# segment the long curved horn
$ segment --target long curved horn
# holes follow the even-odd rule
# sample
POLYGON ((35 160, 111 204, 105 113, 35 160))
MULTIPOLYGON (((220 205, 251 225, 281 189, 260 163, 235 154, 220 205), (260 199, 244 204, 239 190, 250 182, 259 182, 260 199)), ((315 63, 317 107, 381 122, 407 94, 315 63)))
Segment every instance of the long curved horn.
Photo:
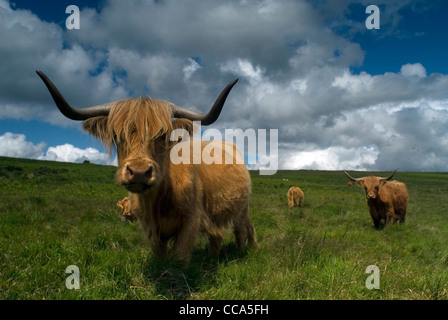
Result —
POLYGON ((354 178, 351 176, 345 171, 344 170, 345 175, 351 180, 356 182, 356 181, 364 179, 362 178, 354 178))
POLYGON ((61 113, 68 118, 74 120, 86 120, 92 117, 99 116, 108 116, 112 105, 110 104, 106 104, 82 109, 74 108, 68 103, 56 87, 48 77, 40 70, 36 70, 36 72, 40 77, 43 81, 47 87, 61 113))
POLYGON ((218 119, 227 97, 233 87, 238 81, 238 79, 234 79, 225 87, 216 100, 213 106, 207 114, 200 113, 181 107, 174 105, 172 105, 173 116, 176 118, 185 118, 194 121, 201 121, 201 125, 209 125, 213 123, 218 119))
POLYGON ((386 178, 381 178, 381 180, 386 180, 386 181, 391 179, 394 175, 398 169, 397 167, 392 173, 391 175, 390 175, 386 178))

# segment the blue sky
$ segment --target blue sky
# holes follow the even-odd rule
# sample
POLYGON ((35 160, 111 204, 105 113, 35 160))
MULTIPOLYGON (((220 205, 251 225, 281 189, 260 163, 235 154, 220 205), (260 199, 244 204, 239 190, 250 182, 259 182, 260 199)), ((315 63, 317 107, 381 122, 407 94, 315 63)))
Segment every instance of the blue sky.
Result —
POLYGON ((65 0, 51 0, 43 1, 21 0, 15 0, 13 1, 9 1, 10 7, 16 10, 30 10, 42 20, 45 21, 55 23, 63 27, 65 26, 65 21, 68 16, 65 12, 67 7, 70 5, 76 5, 81 10, 87 7, 96 9, 100 10, 102 7, 105 1, 93 1, 85 0, 81 1, 65 0))
POLYGON ((86 158, 97 163, 110 164, 101 144, 81 130, 81 124, 63 118, 34 70, 41 69, 52 79, 70 103, 78 107, 85 107, 130 97, 149 94, 196 110, 205 111, 228 82, 237 76, 240 80, 230 95, 220 119, 212 127, 220 129, 230 128, 279 129, 278 161, 281 169, 376 170, 443 171, 448 171, 448 134, 445 129, 448 123, 448 80, 447 1, 345 1, 206 1, 193 0, 185 1, 10 1, 0 0, 0 75, 0 155, 78 162, 86 158), (80 30, 67 30, 65 7, 76 4, 80 10, 81 26, 80 30), (380 8, 380 30, 367 30, 365 8, 373 3, 380 8))
MULTIPOLYGON (((398 11, 401 17, 396 27, 391 31, 392 25, 384 26, 387 30, 362 33, 357 34, 353 37, 353 41, 359 43, 366 52, 364 64, 356 69, 365 71, 371 74, 383 74, 386 72, 398 72, 404 63, 414 62, 418 62, 425 66, 428 73, 432 73, 436 72, 448 74, 448 64, 445 58, 448 51, 448 42, 443 40, 446 38, 445 31, 447 27, 446 16, 448 12, 448 2, 444 1, 427 1, 422 4, 416 6, 421 8, 412 10, 412 6, 407 6, 398 11)), ((361 19, 367 15, 360 15, 354 14, 352 17, 350 14, 348 18, 361 19)), ((380 5, 379 8, 384 8, 384 5, 380 5)))

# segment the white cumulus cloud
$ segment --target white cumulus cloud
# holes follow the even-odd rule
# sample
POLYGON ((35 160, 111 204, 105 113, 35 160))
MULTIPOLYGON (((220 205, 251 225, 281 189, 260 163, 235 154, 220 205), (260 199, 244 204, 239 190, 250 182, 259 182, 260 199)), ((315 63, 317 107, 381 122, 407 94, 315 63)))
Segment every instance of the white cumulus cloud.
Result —
POLYGON ((81 149, 74 146, 70 144, 66 144, 53 147, 49 147, 47 151, 41 156, 37 159, 46 160, 66 162, 81 163, 87 160, 87 161, 98 164, 114 164, 115 160, 110 158, 108 154, 100 152, 96 149, 90 147, 85 149, 81 149))
POLYGON ((428 75, 427 74, 426 70, 422 64, 418 63, 413 63, 415 64, 406 64, 401 67, 401 74, 405 76, 416 76, 422 78, 426 77, 428 75))
POLYGON ((294 170, 301 169, 324 170, 366 170, 370 166, 374 164, 378 156, 378 149, 371 147, 352 148, 336 147, 328 147, 330 148, 315 150, 293 152, 284 163, 281 163, 281 168, 294 170))
POLYGON ((3 156, 12 157, 33 158, 37 158, 42 155, 45 150, 46 145, 43 141, 35 146, 32 142, 26 141, 26 136, 22 134, 16 134, 7 132, 0 136, 0 155, 3 156))
POLYGON ((24 158, 55 161, 66 162, 80 163, 86 160, 92 163, 107 165, 117 165, 117 161, 116 157, 112 159, 109 155, 91 147, 84 149, 77 148, 70 144, 66 144, 47 148, 47 145, 44 141, 37 144, 27 141, 26 135, 7 132, 0 136, 0 156, 19 158, 24 158))

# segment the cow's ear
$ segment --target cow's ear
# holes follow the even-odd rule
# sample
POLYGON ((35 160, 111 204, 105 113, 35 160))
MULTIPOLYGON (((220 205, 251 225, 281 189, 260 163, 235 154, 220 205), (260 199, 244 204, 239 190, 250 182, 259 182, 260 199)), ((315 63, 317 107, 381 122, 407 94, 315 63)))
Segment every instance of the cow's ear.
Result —
POLYGON ((360 180, 356 180, 356 182, 362 189, 364 186, 364 180, 362 179, 358 179, 360 180))
POLYGON ((83 126, 84 130, 88 132, 88 133, 97 137, 101 139, 102 140, 107 140, 107 128, 107 121, 108 117, 106 116, 99 116, 97 117, 89 118, 83 122, 83 126))

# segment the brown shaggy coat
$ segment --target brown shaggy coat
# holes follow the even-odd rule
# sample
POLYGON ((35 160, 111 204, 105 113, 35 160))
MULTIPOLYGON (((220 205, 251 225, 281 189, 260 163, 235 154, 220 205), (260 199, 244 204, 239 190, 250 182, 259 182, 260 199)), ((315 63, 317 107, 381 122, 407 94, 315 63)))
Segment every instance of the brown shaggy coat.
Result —
POLYGON ((365 190, 367 202, 374 225, 377 230, 383 218, 386 226, 395 222, 395 221, 404 222, 408 203, 408 192, 405 184, 397 181, 387 181, 379 177, 371 176, 357 180, 356 183, 365 190))
MULTIPOLYGON (((192 121, 184 119, 173 120, 169 102, 147 98, 122 100, 114 103, 108 116, 97 116, 84 121, 84 129, 98 138, 111 149, 116 146, 119 167, 117 171, 117 180, 135 197, 136 201, 131 201, 132 207, 138 209, 140 213, 137 217, 156 257, 162 257, 166 255, 169 243, 172 238, 174 256, 181 260, 188 261, 200 230, 208 234, 210 255, 217 256, 223 239, 223 229, 232 223, 238 249, 244 249, 247 245, 256 244, 255 232, 248 215, 249 196, 251 191, 251 182, 249 172, 244 164, 174 164, 170 160, 170 152, 174 145, 185 144, 191 148, 191 157, 193 157, 193 141, 174 142, 169 139, 172 131, 177 128, 182 128, 192 133, 192 121)), ((215 152, 224 146, 224 142, 201 142, 202 150, 210 143, 216 144, 215 152)), ((236 146, 232 144, 234 160, 238 153, 236 146)))
POLYGON ((294 186, 292 186, 288 191, 287 195, 289 208, 295 207, 299 207, 303 201, 304 199, 304 195, 303 191, 299 188, 294 186))

